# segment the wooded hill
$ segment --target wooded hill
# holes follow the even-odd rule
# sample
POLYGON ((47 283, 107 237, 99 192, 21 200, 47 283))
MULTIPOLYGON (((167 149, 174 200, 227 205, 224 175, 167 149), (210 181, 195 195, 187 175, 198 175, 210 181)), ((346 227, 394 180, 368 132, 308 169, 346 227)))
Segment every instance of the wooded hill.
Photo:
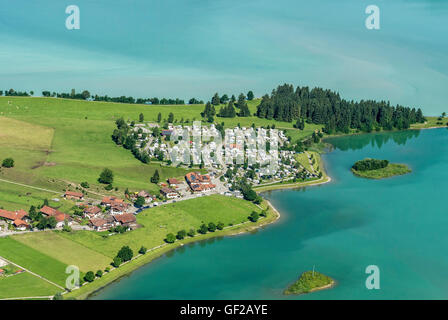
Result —
POLYGON ((357 129, 367 132, 383 129, 387 130, 398 129, 408 129, 412 123, 423 123, 425 119, 420 108, 418 109, 406 107, 400 105, 392 106, 387 101, 362 100, 358 102, 342 99, 338 92, 320 88, 298 87, 294 90, 293 86, 288 84, 284 84, 273 90, 271 94, 263 96, 262 100, 257 109, 256 115, 261 118, 272 119, 289 122, 296 121, 299 129, 303 126, 303 122, 325 125, 324 131, 330 134, 336 132, 348 133, 352 129, 357 129))

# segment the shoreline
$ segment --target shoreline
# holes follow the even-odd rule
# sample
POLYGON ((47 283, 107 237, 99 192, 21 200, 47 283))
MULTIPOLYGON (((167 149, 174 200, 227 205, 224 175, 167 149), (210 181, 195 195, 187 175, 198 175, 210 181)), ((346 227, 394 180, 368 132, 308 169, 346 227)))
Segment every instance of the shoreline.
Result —
POLYGON ((211 232, 203 235, 197 235, 172 244, 165 243, 151 249, 144 255, 139 254, 130 261, 123 264, 118 268, 111 269, 110 272, 95 280, 69 292, 66 292, 62 295, 67 299, 77 299, 86 300, 98 293, 109 285, 125 277, 130 275, 139 268, 149 265, 153 261, 172 251, 187 245, 222 237, 242 235, 261 228, 279 220, 281 215, 277 209, 268 200, 264 199, 268 212, 271 211, 271 214, 264 218, 260 219, 255 223, 249 221, 226 228, 220 231, 211 232))
MULTIPOLYGON (((186 245, 210 239, 221 237, 242 235, 274 223, 280 219, 281 214, 269 200, 263 198, 263 200, 275 215, 269 219, 267 217, 253 225, 245 225, 252 222, 246 222, 243 224, 233 226, 218 233, 209 233, 204 235, 200 235, 201 239, 190 238, 170 245, 164 244, 152 249, 153 255, 147 253, 138 257, 130 261, 136 263, 128 263, 117 268, 117 273, 113 275, 112 279, 104 280, 104 275, 101 279, 96 279, 97 285, 90 290, 84 290, 87 292, 76 292, 83 289, 82 287, 66 294, 69 298, 88 299, 108 286, 126 276, 128 276, 138 269, 149 264, 154 260, 162 257, 169 252, 186 245), (104 283, 99 283, 102 279, 104 283)), ((275 184, 253 189, 258 194, 270 191, 316 186, 326 184, 332 181, 332 178, 326 174, 325 170, 323 169, 324 176, 318 180, 306 182, 300 182, 288 184, 275 184)), ((405 130, 439 129, 444 127, 434 127, 432 128, 410 128, 405 130)), ((343 135, 324 137, 322 141, 331 145, 331 143, 325 140, 329 138, 343 136, 343 135)), ((337 282, 328 285, 324 288, 315 288, 318 290, 322 290, 333 287, 337 282)), ((320 162, 325 169, 325 163, 321 157, 320 162)), ((354 133, 346 135, 356 135, 364 133, 354 133)), ((88 285, 92 287, 93 282, 88 285)))
MULTIPOLYGON (((266 204, 268 209, 273 213, 273 216, 261 219, 255 224, 249 221, 238 225, 235 225, 218 233, 217 232, 200 235, 177 242, 173 244, 163 244, 157 247, 150 249, 145 255, 139 255, 129 262, 117 268, 111 270, 112 274, 111 279, 104 280, 105 276, 83 286, 70 292, 66 292, 63 296, 69 299, 80 299, 85 300, 90 298, 104 289, 109 285, 125 277, 130 275, 139 268, 149 265, 153 261, 172 251, 184 246, 206 240, 229 236, 236 236, 246 234, 277 222, 281 218, 281 214, 269 200, 263 199, 266 204), (200 237, 200 239, 195 239, 195 237, 200 237), (152 250, 152 255, 149 251, 152 250), (92 287, 95 283, 97 285, 92 287)), ((331 177, 326 176, 319 180, 313 181, 305 185, 298 183, 291 185, 287 185, 283 186, 277 185, 275 190, 296 188, 326 184, 332 181, 331 177)), ((255 190, 258 193, 272 191, 272 189, 259 191, 255 190)))

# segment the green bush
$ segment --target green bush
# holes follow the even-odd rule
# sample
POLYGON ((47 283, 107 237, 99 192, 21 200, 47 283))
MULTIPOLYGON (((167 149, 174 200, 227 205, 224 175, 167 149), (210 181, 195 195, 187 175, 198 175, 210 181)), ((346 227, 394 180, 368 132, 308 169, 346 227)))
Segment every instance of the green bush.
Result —
POLYGON ((168 234, 167 235, 165 241, 168 243, 174 243, 176 239, 177 238, 173 235, 175 234, 170 233, 168 234))
POLYGON ((10 168, 14 167, 14 160, 11 158, 7 158, 3 160, 2 165, 2 166, 6 168, 10 168))
POLYGON ((95 278, 95 274, 91 271, 89 271, 85 274, 84 279, 85 281, 89 282, 93 282, 95 278))

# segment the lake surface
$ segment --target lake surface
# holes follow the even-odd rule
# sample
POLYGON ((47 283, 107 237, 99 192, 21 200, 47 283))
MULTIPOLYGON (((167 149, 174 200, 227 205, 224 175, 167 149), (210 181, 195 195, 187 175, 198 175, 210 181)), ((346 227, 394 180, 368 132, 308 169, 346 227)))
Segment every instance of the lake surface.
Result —
POLYGON ((285 81, 297 85, 319 86, 339 91, 346 99, 381 99, 422 108, 426 115, 439 115, 446 110, 446 89, 448 85, 448 23, 448 1, 436 0, 397 0, 391 1, 349 0, 162 0, 136 0, 132 1, 106 0, 78 0, 73 3, 53 0, 11 0, 0 7, 0 35, 3 40, 0 52, 1 89, 33 90, 37 95, 43 90, 70 92, 73 87, 79 92, 87 88, 91 93, 147 97, 169 97, 210 99, 215 92, 237 95, 252 89, 258 98, 285 81), (366 6, 376 4, 380 10, 380 30, 368 30, 365 26, 366 6), (75 3, 80 9, 80 30, 66 30, 66 6, 75 3))
POLYGON ((281 213, 281 220, 255 233, 200 242, 179 249, 138 270, 131 275, 107 287, 92 298, 99 299, 448 299, 448 214, 446 198, 448 187, 448 129, 369 134, 336 138, 330 140, 336 149, 324 156, 327 170, 333 181, 329 184, 297 190, 280 190, 263 194, 281 213), (366 157, 373 157, 408 164, 413 170, 412 174, 381 180, 371 180, 355 177, 350 171, 351 164, 366 157), (282 295, 282 291, 304 271, 310 270, 314 267, 319 271, 334 278, 339 283, 335 288, 298 297, 282 295), (365 284, 367 276, 365 269, 370 265, 377 265, 380 271, 380 290, 367 290, 365 284))

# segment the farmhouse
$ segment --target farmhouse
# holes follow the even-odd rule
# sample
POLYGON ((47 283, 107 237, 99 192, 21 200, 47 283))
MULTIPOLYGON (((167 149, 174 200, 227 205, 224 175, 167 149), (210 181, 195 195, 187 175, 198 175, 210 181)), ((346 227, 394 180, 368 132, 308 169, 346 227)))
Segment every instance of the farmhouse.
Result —
POLYGON ((9 221, 10 222, 12 222, 18 219, 21 220, 28 215, 27 212, 21 209, 22 210, 14 211, 14 212, 1 209, 0 210, 0 218, 2 218, 9 221))
POLYGON ((93 218, 89 220, 89 225, 93 227, 95 231, 101 232, 99 231, 105 231, 115 226, 116 224, 115 220, 111 217, 107 217, 109 218, 93 218))
POLYGON ((82 200, 84 199, 84 195, 81 193, 70 191, 66 191, 64 195, 65 198, 68 199, 78 200, 82 200))
POLYGON ((169 199, 171 199, 179 197, 179 194, 171 188, 163 187, 162 189, 161 187, 160 193, 164 196, 169 199))
MULTIPOLYGON (((64 225, 64 221, 67 220, 69 220, 70 216, 55 209, 48 206, 43 206, 40 210, 41 213, 47 216, 55 218, 57 222, 56 227, 61 227, 64 225)), ((70 221, 69 224, 71 224, 70 221)))
POLYGON ((98 216, 102 211, 99 207, 95 206, 89 206, 91 207, 86 207, 83 212, 84 212, 84 214, 90 218, 94 218, 98 216))
POLYGON ((136 222, 136 218, 133 214, 127 213, 123 213, 125 214, 115 215, 114 217, 115 221, 126 227, 133 228, 134 228, 137 226, 136 222))
POLYGON ((20 219, 16 219, 15 221, 14 219, 13 225, 19 230, 23 231, 29 229, 30 225, 24 221, 20 219))
POLYGON ((129 204, 124 202, 124 200, 111 196, 113 197, 104 197, 102 200, 102 204, 105 205, 110 208, 110 213, 114 215, 115 214, 121 214, 126 212, 129 206, 129 204))

